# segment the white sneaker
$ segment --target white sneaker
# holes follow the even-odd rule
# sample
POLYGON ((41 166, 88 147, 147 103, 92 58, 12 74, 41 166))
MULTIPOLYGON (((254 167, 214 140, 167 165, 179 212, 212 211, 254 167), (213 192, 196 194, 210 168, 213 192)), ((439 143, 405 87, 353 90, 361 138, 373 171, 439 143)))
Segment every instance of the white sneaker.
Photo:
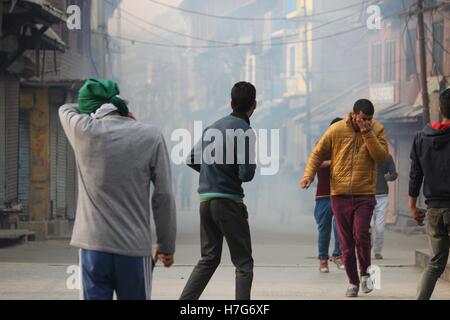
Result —
POLYGON ((362 277, 361 278, 361 291, 366 294, 371 293, 374 289, 374 285, 371 278, 368 276, 364 276, 362 277))
POLYGON ((348 288, 347 289, 346 293, 346 297, 350 298, 354 298, 358 297, 359 289, 359 287, 355 285, 350 284, 348 288))

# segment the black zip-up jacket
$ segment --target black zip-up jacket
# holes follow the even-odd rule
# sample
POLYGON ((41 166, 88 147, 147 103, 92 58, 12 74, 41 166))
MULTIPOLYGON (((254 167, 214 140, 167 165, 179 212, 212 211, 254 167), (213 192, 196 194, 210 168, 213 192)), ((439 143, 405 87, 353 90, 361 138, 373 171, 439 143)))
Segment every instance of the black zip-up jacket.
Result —
POLYGON ((424 182, 423 192, 426 198, 426 203, 429 208, 450 208, 450 127, 440 132, 429 125, 416 135, 411 152, 411 164, 409 190, 409 196, 416 198, 419 196, 422 183, 424 182))
POLYGON ((395 163, 391 154, 390 156, 389 154, 388 158, 384 164, 379 166, 378 167, 377 184, 376 189, 377 195, 388 195, 389 193, 389 187, 387 182, 385 178, 385 174, 389 173, 390 174, 390 178, 389 182, 395 181, 398 177, 398 172, 397 174, 395 163))

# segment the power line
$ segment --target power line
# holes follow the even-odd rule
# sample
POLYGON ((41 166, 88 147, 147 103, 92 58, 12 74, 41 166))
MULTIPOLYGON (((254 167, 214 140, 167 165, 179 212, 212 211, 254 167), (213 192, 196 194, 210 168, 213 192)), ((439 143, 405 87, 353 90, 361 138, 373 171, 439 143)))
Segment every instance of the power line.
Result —
MULTIPOLYGON (((364 70, 367 70, 367 66, 362 67, 354 68, 349 68, 341 70, 316 71, 311 71, 311 73, 315 75, 324 74, 342 74, 364 70)), ((205 58, 214 59, 215 61, 220 60, 227 64, 228 66, 233 65, 237 65, 240 67, 245 67, 246 63, 241 61, 231 60, 226 61, 226 60, 220 57, 216 56, 212 57, 207 55, 205 58)), ((416 59, 413 57, 407 57, 401 58, 392 62, 396 64, 402 62, 406 62, 416 59)), ((269 72, 274 72, 270 67, 262 67, 255 65, 257 69, 269 72)), ((377 64, 371 66, 374 67, 378 67, 382 68, 391 63, 383 63, 381 62, 377 64)), ((205 69, 209 70, 209 66, 200 65, 193 70, 200 70, 205 69)), ((167 64, 173 63, 173 60, 169 59, 164 59, 167 64)), ((297 72, 296 75, 300 73, 301 72, 297 72)))
MULTIPOLYGON (((216 45, 201 45, 197 46, 189 45, 175 45, 171 46, 161 43, 144 41, 135 39, 127 39, 123 36, 124 40, 128 40, 136 42, 134 43, 149 44, 161 47, 171 47, 189 49, 214 48, 242 47, 256 45, 274 45, 274 46, 291 44, 302 43, 325 39, 344 34, 366 27, 365 25, 358 26, 354 28, 316 39, 285 42, 272 42, 272 39, 259 40, 255 41, 240 43, 234 43, 202 38, 176 31, 167 28, 148 21, 121 8, 118 9, 123 12, 140 21, 155 28, 174 34, 196 40, 218 44, 216 45)), ((314 27, 307 29, 304 33, 315 30, 335 22, 343 20, 350 16, 345 16, 314 27)), ((400 13, 395 13, 384 18, 389 18, 397 15, 400 13)), ((285 36, 287 37, 298 36, 299 34, 285 36)), ((110 3, 109 0, 103 0, 105 1, 110 3)))
MULTIPOLYGON (((145 44, 163 47, 176 48, 190 49, 219 48, 228 48, 239 47, 254 46, 259 44, 254 42, 230 43, 219 45, 198 45, 198 46, 174 44, 171 45, 162 43, 140 40, 122 36, 114 36, 107 33, 103 33, 96 31, 93 33, 102 34, 106 36, 136 43, 145 44)), ((279 42, 274 42, 269 45, 273 46, 280 46, 292 44, 306 43, 318 41, 327 39, 331 38, 352 32, 367 27, 364 25, 360 26, 356 26, 356 27, 332 34, 316 38, 308 39, 304 39, 295 41, 279 42)))
POLYGON ((174 48, 192 49, 197 48, 209 48, 209 46, 193 46, 174 44, 167 44, 156 42, 141 40, 119 35, 112 35, 107 33, 103 33, 98 31, 92 31, 92 33, 104 35, 109 37, 114 38, 119 40, 128 41, 132 44, 137 44, 150 45, 159 47, 174 48))
MULTIPOLYGON (((342 21, 351 17, 354 17, 354 13, 349 14, 349 15, 341 17, 316 26, 314 26, 311 28, 306 29, 305 32, 286 35, 282 37, 285 38, 297 37, 301 35, 307 34, 308 32, 315 31, 319 29, 332 24, 338 22, 342 21)), ((244 42, 245 46, 252 45, 256 45, 260 44, 265 45, 272 45, 272 38, 265 38, 267 39, 258 40, 245 43, 244 42)))
MULTIPOLYGON (((351 13, 350 15, 344 16, 338 18, 327 22, 313 27, 306 30, 305 33, 311 31, 315 31, 319 29, 332 24, 336 22, 339 22, 351 17, 354 17, 355 13, 351 13)), ((266 39, 265 40, 257 41, 254 42, 262 42, 271 41, 271 39, 266 39)), ((284 37, 290 37, 295 36, 297 35, 288 35, 284 37)))
MULTIPOLYGON (((304 15, 300 17, 289 19, 286 17, 273 17, 269 18, 257 17, 238 17, 219 15, 211 14, 183 8, 172 5, 166 4, 156 0, 146 0, 149 2, 168 8, 178 11, 191 14, 205 17, 225 20, 250 21, 263 21, 261 22, 270 21, 289 21, 306 18, 311 18, 326 15, 331 13, 335 13, 341 11, 359 6, 364 5, 365 1, 339 8, 327 11, 315 13, 310 15, 304 15)), ((372 4, 379 2, 381 0, 375 0, 372 4)))
MULTIPOLYGON (((168 44, 156 42, 141 40, 123 36, 114 36, 107 34, 103 34, 105 35, 114 38, 125 41, 129 41, 133 44, 139 43, 140 44, 171 48, 193 49, 202 48, 213 48, 242 47, 256 44, 263 42, 261 41, 250 42, 244 43, 226 43, 230 45, 210 46, 212 45, 204 46, 195 46, 172 44, 168 44)), ((365 26, 360 26, 354 28, 322 37, 305 40, 286 42, 277 42, 269 44, 271 45, 284 45, 298 43, 303 43, 321 40, 331 38, 343 34, 348 33, 361 28, 365 26)), ((149 22, 132 14, 123 9, 119 8, 119 9, 128 14, 135 17, 144 22, 147 23, 149 22)), ((342 20, 348 17, 348 16, 331 21, 329 21, 326 25, 330 24, 339 20, 342 20)), ((309 28, 306 32, 322 27, 325 25, 320 25, 315 28, 309 28)), ((201 39, 204 41, 209 41, 206 39, 201 39)), ((396 15, 396 14, 389 16, 390 17, 396 15)), ((165 40, 167 39, 160 37, 165 40)), ((109 2, 108 0, 104 1, 109 2)), ((344 70, 341 72, 345 72, 344 70)))
MULTIPOLYGON (((353 68, 348 68, 340 70, 315 71, 311 71, 312 74, 333 74, 346 73, 350 72, 363 70, 367 69, 367 65, 363 67, 353 68)), ((389 64, 393 63, 397 64, 397 63, 410 61, 416 59, 413 57, 404 57, 406 58, 401 58, 388 63, 383 63, 381 62, 377 64, 372 65, 372 67, 384 67, 389 64)), ((211 57, 213 56, 206 56, 203 58, 207 58, 216 60, 218 59, 223 61, 227 63, 228 64, 237 64, 240 66, 245 66, 246 64, 240 61, 226 61, 221 58, 217 56, 211 57)), ((269 67, 265 67, 257 66, 258 65, 254 66, 258 69, 266 71, 271 71, 273 70, 269 67)), ((167 60, 166 59, 167 63, 171 63, 173 61, 171 60, 167 60)), ((296 72, 299 73, 301 72, 296 72)))
MULTIPOLYGON (((430 48, 430 44, 427 40, 427 45, 426 47, 429 52, 431 56, 432 67, 431 70, 431 74, 433 74, 438 71, 437 68, 438 67, 436 61, 434 54, 435 54, 433 46, 434 46, 435 39, 434 34, 434 28, 432 25, 432 29, 431 31, 425 23, 426 30, 427 29, 429 33, 430 31, 432 42, 432 43, 430 48)), ((434 24, 434 18, 433 11, 430 12, 431 19, 431 23, 434 24)))
MULTIPOLYGON (((129 41, 133 44, 137 43, 147 45, 157 46, 169 48, 181 48, 185 49, 206 48, 224 48, 229 46, 192 46, 172 44, 172 45, 161 43, 149 41, 140 40, 127 37, 123 36, 118 37, 116 36, 106 35, 108 36, 117 38, 124 41, 129 41)), ((330 35, 324 37, 307 40, 298 41, 294 42, 284 42, 272 43, 272 45, 283 45, 293 43, 315 41, 329 38, 334 37, 340 34, 350 32, 354 30, 359 29, 359 27, 330 35)), ((356 69, 350 69, 338 71, 328 71, 323 73, 341 73, 349 72, 355 70, 361 70, 364 68, 360 68, 356 69)), ((234 44, 230 47, 241 47, 254 44, 254 42, 249 42, 247 43, 240 43, 234 44)), ((259 67, 258 69, 267 69, 259 67)), ((326 23, 329 24, 333 22, 333 21, 326 23)), ((233 62, 227 62, 228 64, 233 62)), ((313 72, 316 73, 321 73, 319 72, 313 72)), ((402 59, 398 61, 403 61, 402 59)), ((390 16, 397 15, 395 14, 390 16)), ((241 64, 242 66, 245 64, 241 64)))
MULTIPOLYGON (((122 20, 123 19, 127 21, 139 29, 156 37, 164 41, 175 43, 170 39, 166 38, 156 33, 151 31, 147 28, 143 26, 138 24, 133 20, 125 16, 122 16, 122 20)), ((122 11, 119 7, 118 11, 122 11)))
MULTIPOLYGON (((416 46, 417 38, 417 31, 416 34, 416 39, 415 37, 416 42, 413 43, 409 31, 409 23, 411 19, 411 16, 407 16, 405 24, 405 28, 403 30, 402 34, 402 38, 404 38, 405 32, 406 32, 409 44, 412 49, 413 45, 416 46)), ((420 81, 418 71, 416 58, 416 54, 413 54, 411 58, 414 62, 414 73, 416 80, 416 85, 419 90, 420 88, 420 81)), ((402 46, 405 53, 405 55, 407 55, 406 50, 403 39, 401 39, 402 46)), ((402 0, 404 10, 406 7, 405 0, 402 0)), ((411 5, 413 6, 410 6, 409 11, 411 11, 411 8, 415 5, 411 5)))
POLYGON ((147 28, 136 23, 132 20, 131 19, 126 17, 122 17, 122 18, 141 30, 162 40, 165 41, 173 43, 175 43, 171 40, 161 36, 156 33, 151 31, 147 28))
MULTIPOLYGON (((202 38, 183 33, 166 28, 150 22, 142 18, 137 16, 126 10, 118 8, 123 12, 138 20, 151 26, 165 31, 167 32, 197 40, 220 44, 215 46, 207 45, 200 46, 178 45, 177 44, 169 45, 161 43, 133 39, 122 36, 118 37, 123 40, 127 40, 136 43, 152 45, 162 47, 169 47, 189 49, 214 48, 240 47, 261 44, 266 45, 265 42, 269 42, 267 44, 278 46, 279 45, 302 43, 318 40, 325 39, 357 30, 365 27, 364 25, 330 35, 320 38, 309 40, 305 40, 286 42, 271 42, 271 39, 261 40, 244 43, 233 43, 202 38)), ((304 33, 315 30, 335 22, 343 20, 351 16, 342 17, 328 22, 324 24, 306 30, 304 33)), ((111 4, 110 0, 103 0, 107 2, 111 4)), ((292 36, 297 36, 297 34, 292 36)))
MULTIPOLYGON (((320 71, 312 71, 313 74, 331 74, 346 73, 350 72, 363 70, 367 68, 366 67, 363 67, 359 68, 351 68, 343 70, 320 71)), ((133 44, 140 43, 146 45, 163 45, 163 44, 146 41, 137 40, 125 37, 120 37, 112 36, 110 37, 117 38, 121 38, 121 40, 128 41, 132 41, 135 43, 133 44)), ((393 61, 394 63, 407 62, 405 61, 415 60, 415 57, 411 56, 411 57, 404 58, 393 61)), ((235 63, 240 65, 241 66, 245 66, 245 63, 243 63, 235 61, 226 61, 222 60, 228 64, 235 63)), ((391 63, 380 63, 376 65, 371 66, 374 67, 383 67, 391 63)), ((265 70, 270 70, 266 67, 259 67, 257 66, 258 69, 265 70)), ((174 46, 168 45, 164 45, 167 47, 172 47, 174 46)), ((95 31, 94 31, 94 33, 100 33, 95 31)), ((215 60, 218 57, 214 57, 215 60)), ((166 61, 170 62, 169 60, 166 61)))
POLYGON ((429 31, 432 36, 432 40, 438 44, 446 53, 450 55, 450 51, 447 50, 442 44, 439 40, 435 39, 433 32, 428 26, 427 24, 424 24, 425 28, 429 31))
MULTIPOLYGON (((175 43, 171 40, 160 36, 155 33, 153 33, 146 28, 137 24, 137 23, 132 20, 126 17, 127 21, 133 22, 131 23, 136 26, 140 29, 150 33, 163 40, 170 42, 174 44, 175 43)), ((127 10, 122 10, 119 6, 117 9, 121 12, 124 11, 124 13, 134 16, 134 15, 129 12, 125 11, 127 10)), ((231 63, 232 62, 223 60, 223 62, 229 66, 230 68, 231 64, 231 63)), ((108 2, 107 0, 106 2, 108 2)), ((242 56, 241 58, 243 58, 242 56)))
MULTIPOLYGON (((426 23, 424 23, 425 28, 431 33, 433 41, 434 41, 446 52, 450 54, 443 46, 440 41, 434 38, 434 35, 432 31, 431 31, 426 23)), ((436 63, 433 51, 429 46, 427 43, 426 48, 431 55, 432 62, 433 66, 434 71, 436 67, 436 63)), ((417 71, 417 64, 416 57, 414 57, 415 73, 416 80, 418 85, 420 82, 419 75, 417 71)), ((408 25, 412 15, 408 15, 406 21, 405 28, 403 31, 402 35, 404 35, 405 31, 408 29, 408 25)), ((411 39, 411 35, 407 31, 408 40, 411 47, 416 43, 413 44, 411 39)), ((403 0, 403 6, 404 10, 406 8, 405 1, 406 0, 403 0)), ((415 6, 415 4, 414 4, 410 6, 409 10, 411 13, 411 8, 415 6)), ((433 15, 431 12, 431 19, 433 22, 433 15)), ((417 34, 416 36, 416 42, 417 40, 417 34)), ((405 52, 406 52, 405 48, 403 48, 405 52)))
MULTIPOLYGON (((202 38, 172 30, 167 28, 148 21, 124 9, 117 8, 122 12, 152 27, 180 36, 185 37, 196 40, 219 44, 225 46, 189 46, 192 48, 208 48, 215 47, 240 46, 242 44, 202 38)), ((316 26, 314 26, 303 33, 314 31, 336 22, 342 21, 355 15, 352 12, 352 14, 338 18, 316 26)), ((245 43, 244 46, 248 46, 254 44, 272 44, 272 40, 273 39, 269 38, 245 43)), ((285 36, 287 38, 297 36, 300 34, 294 34, 285 36)), ((176 47, 180 47, 184 48, 187 45, 176 45, 176 47)), ((109 0, 103 0, 106 2, 110 3, 109 0)), ((160 44, 161 47, 165 47, 165 45, 160 44)))
POLYGON ((438 8, 437 13, 443 17, 445 19, 450 19, 450 16, 445 15, 443 11, 441 10, 443 9, 439 9, 438 8))
MULTIPOLYGON (((195 37, 200 40, 212 42, 219 43, 219 45, 198 45, 200 46, 184 45, 175 44, 171 45, 129 38, 121 36, 120 39, 125 40, 131 41, 132 43, 136 43, 145 44, 163 47, 168 47, 189 49, 222 48, 243 47, 247 46, 260 45, 267 45, 259 41, 254 41, 239 43, 234 43, 211 40, 203 39, 195 37)), ((363 23, 362 25, 328 35, 316 38, 293 41, 279 42, 275 42, 267 43, 272 46, 287 45, 291 44, 306 43, 332 38, 341 35, 349 33, 367 27, 363 23)), ((399 14, 398 12, 393 14, 386 17, 387 18, 393 17, 399 14)), ((147 21, 136 16, 135 17, 146 23, 151 24, 147 21)), ((192 37, 192 36, 184 34, 184 36, 192 37)), ((308 29, 305 33, 310 31, 312 29, 308 29)), ((115 37, 110 35, 108 36, 115 37)))
MULTIPOLYGON (((435 37, 433 31, 424 23, 425 28, 426 28, 431 35, 431 45, 430 47, 430 42, 428 40, 427 43, 426 48, 430 54, 432 63, 431 74, 434 75, 440 73, 443 75, 443 67, 444 67, 443 63, 444 61, 442 60, 440 65, 438 65, 436 59, 434 49, 434 43, 438 44, 446 53, 450 54, 435 37)), ((433 14, 431 14, 431 20, 433 23, 434 17, 433 19, 433 14)))
MULTIPOLYGON (((187 34, 173 30, 167 28, 156 24, 146 20, 138 16, 131 13, 131 12, 124 10, 126 9, 119 8, 119 10, 144 23, 160 30, 162 30, 166 32, 196 40, 204 41, 213 43, 222 44, 232 44, 230 43, 202 38, 187 34)), ((113 4, 108 0, 103 0, 109 4, 113 4)))
MULTIPOLYGON (((100 75, 95 61, 93 57, 92 46, 93 45, 89 44, 89 50, 88 52, 89 58, 95 72, 96 77, 99 77, 100 75)), ((91 34, 89 34, 89 40, 91 43, 91 34)))

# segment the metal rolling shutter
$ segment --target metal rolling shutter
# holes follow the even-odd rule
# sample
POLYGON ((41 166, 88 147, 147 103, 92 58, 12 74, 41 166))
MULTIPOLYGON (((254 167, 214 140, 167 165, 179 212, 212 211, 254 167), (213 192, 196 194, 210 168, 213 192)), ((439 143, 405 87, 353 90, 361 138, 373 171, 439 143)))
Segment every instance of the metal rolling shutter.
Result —
POLYGON ((6 138, 5 145, 5 202, 16 202, 18 199, 18 166, 19 120, 19 81, 14 77, 8 77, 5 86, 6 90, 5 91, 6 95, 5 104, 6 108, 5 117, 5 121, 6 129, 5 134, 6 138))
POLYGON ((59 121, 57 121, 58 132, 57 137, 57 157, 56 180, 56 213, 58 218, 65 218, 66 212, 66 192, 67 170, 67 139, 65 134, 59 121))
POLYGON ((58 108, 54 107, 51 107, 50 112, 50 141, 51 189, 51 196, 53 219, 58 218, 65 218, 66 212, 66 192, 67 170, 67 139, 60 123, 58 116, 58 108))
POLYGON ((5 146, 6 142, 5 127, 5 108, 6 110, 5 101, 5 82, 4 78, 0 75, 0 208, 4 208, 5 196, 5 146))
POLYGON ((19 201, 22 205, 22 215, 23 220, 29 220, 29 208, 30 166, 30 134, 29 111, 21 111, 19 115, 19 188, 18 195, 19 201))
POLYGON ((57 182, 56 184, 57 178, 57 148, 58 120, 57 113, 54 108, 50 108, 50 168, 50 189, 51 211, 51 217, 52 219, 56 218, 56 212, 57 182))
POLYGON ((67 150, 67 182, 66 186, 67 206, 67 218, 71 220, 75 219, 76 210, 77 188, 77 176, 75 156, 72 148, 69 143, 67 150))

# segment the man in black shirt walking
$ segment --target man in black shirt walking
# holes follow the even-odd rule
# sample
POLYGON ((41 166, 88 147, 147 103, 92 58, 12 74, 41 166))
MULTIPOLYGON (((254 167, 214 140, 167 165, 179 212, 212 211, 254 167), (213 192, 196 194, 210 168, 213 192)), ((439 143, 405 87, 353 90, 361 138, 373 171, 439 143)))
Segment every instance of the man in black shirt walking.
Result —
POLYGON ((431 259, 423 275, 419 285, 417 299, 422 300, 430 299, 437 281, 446 268, 449 254, 450 240, 450 88, 440 94, 440 109, 443 119, 442 123, 435 123, 428 125, 416 135, 411 153, 411 166, 409 192, 410 198, 409 203, 411 214, 418 224, 422 225, 425 218, 424 212, 416 207, 417 200, 422 184, 428 210, 426 214, 428 218, 427 232, 433 257, 431 259))

